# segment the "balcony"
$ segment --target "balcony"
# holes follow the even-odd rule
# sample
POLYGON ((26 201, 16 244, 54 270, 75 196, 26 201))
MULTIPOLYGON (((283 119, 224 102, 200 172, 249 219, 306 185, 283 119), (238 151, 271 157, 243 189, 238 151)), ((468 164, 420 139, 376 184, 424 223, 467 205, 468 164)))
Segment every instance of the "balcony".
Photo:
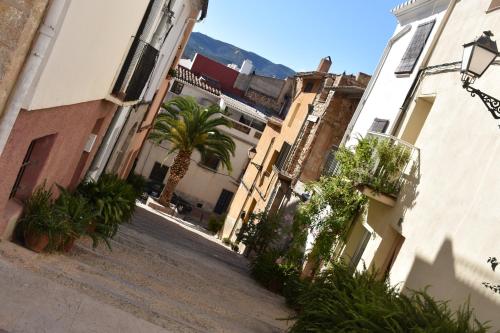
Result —
POLYGON ((368 197, 391 207, 395 206, 397 198, 402 187, 408 182, 417 177, 419 170, 420 150, 414 146, 404 141, 392 136, 380 133, 375 133, 369 132, 366 137, 376 139, 372 155, 371 162, 369 166, 358 171, 357 189, 368 197))
POLYGON ((238 121, 227 116, 222 115, 224 116, 223 117, 229 120, 232 126, 231 128, 226 131, 230 133, 229 134, 249 140, 253 143, 256 144, 260 138, 262 134, 262 132, 254 128, 244 124, 238 121))
POLYGON ((128 53, 123 64, 112 91, 112 95, 124 102, 127 102, 139 100, 144 89, 155 66, 159 51, 147 43, 141 40, 137 37, 133 37, 131 45, 128 53))

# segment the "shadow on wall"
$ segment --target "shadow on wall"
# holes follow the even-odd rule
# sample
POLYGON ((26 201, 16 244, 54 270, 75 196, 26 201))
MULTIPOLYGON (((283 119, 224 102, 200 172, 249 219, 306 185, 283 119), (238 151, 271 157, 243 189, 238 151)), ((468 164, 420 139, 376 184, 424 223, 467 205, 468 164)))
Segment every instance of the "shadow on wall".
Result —
POLYGON ((418 153, 409 173, 405 178, 401 190, 399 194, 399 198, 397 206, 392 210, 391 215, 400 217, 397 227, 401 228, 401 233, 404 226, 404 218, 407 211, 412 209, 415 205, 419 194, 418 190, 418 186, 420 182, 421 175, 420 170, 420 153, 418 153))
POLYGON ((500 280, 500 272, 494 273, 485 258, 484 265, 478 266, 477 262, 472 262, 464 258, 456 257, 453 252, 453 245, 451 240, 445 239, 434 262, 430 263, 418 257, 416 257, 405 284, 405 288, 418 290, 429 286, 428 292, 438 299, 445 300, 450 300, 450 304, 455 307, 462 305, 470 296, 470 302, 475 314, 480 321, 489 321, 489 325, 496 329, 500 329, 500 294, 496 294, 482 285, 484 281, 491 282, 500 280), (457 277, 457 270, 459 273, 457 277))

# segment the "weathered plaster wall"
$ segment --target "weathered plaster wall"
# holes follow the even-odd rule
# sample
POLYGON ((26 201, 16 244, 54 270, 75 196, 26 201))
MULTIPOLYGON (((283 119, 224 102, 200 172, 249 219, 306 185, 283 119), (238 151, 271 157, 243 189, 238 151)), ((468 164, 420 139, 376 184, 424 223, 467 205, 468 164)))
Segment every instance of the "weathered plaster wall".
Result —
POLYGON ((31 44, 42 18, 46 7, 49 0, 33 0, 29 1, 21 0, 0 0, 0 119, 5 105, 26 57, 30 50, 31 44))

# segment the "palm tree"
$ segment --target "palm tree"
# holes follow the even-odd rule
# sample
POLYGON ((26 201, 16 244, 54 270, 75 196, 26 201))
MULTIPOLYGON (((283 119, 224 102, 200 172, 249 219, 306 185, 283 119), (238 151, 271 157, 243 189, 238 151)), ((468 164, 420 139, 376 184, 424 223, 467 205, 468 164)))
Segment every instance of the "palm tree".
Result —
POLYGON ((232 171, 230 155, 234 156, 235 142, 227 135, 220 132, 219 127, 231 127, 231 122, 222 116, 223 112, 218 106, 214 105, 207 107, 200 106, 193 97, 177 97, 162 105, 165 111, 159 114, 149 135, 149 139, 158 144, 163 141, 170 142, 170 148, 167 155, 176 152, 177 154, 171 167, 167 183, 160 197, 160 203, 168 207, 175 188, 188 171, 192 153, 197 150, 203 159, 212 156, 218 158, 222 164, 228 171, 232 171))

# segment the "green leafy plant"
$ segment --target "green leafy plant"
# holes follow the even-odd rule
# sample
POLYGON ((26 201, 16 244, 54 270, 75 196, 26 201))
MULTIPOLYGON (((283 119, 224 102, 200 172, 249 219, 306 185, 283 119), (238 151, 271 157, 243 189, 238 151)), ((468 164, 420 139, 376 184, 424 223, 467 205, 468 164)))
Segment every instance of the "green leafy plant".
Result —
POLYGON ((142 195, 144 191, 146 186, 147 180, 144 176, 138 174, 132 173, 131 172, 127 179, 127 183, 132 186, 133 190, 134 190, 136 199, 137 199, 142 195))
POLYGON ((81 195, 87 199, 96 214, 95 221, 96 226, 94 232, 88 232, 88 235, 92 238, 94 247, 98 245, 99 241, 102 240, 110 247, 109 239, 115 236, 118 230, 119 225, 127 222, 131 219, 135 209, 136 192, 133 187, 126 182, 115 175, 108 174, 104 174, 96 181, 86 181, 79 185, 77 190, 81 195))
POLYGON ((274 243, 278 240, 281 223, 281 216, 270 214, 263 212, 255 214, 252 214, 247 222, 243 224, 237 236, 236 241, 243 243, 246 247, 247 254, 253 251, 257 256, 265 252, 270 248, 274 247, 274 243))
POLYGON ((476 320, 471 309, 467 303, 456 311, 451 310, 447 302, 435 300, 424 291, 409 291, 401 294, 387 283, 378 279, 376 273, 372 271, 357 272, 344 263, 339 263, 324 271, 315 278, 314 282, 306 286, 296 300, 300 310, 290 332, 423 332, 480 333, 489 331, 487 325, 476 320))
POLYGON ((218 218, 214 216, 211 216, 208 222, 208 227, 207 225, 208 230, 215 234, 219 232, 222 228, 224 224, 225 217, 220 217, 218 218))
POLYGON ((58 185, 60 194, 53 207, 54 213, 57 219, 68 226, 68 232, 65 236, 63 242, 63 248, 72 244, 78 238, 86 234, 95 218, 96 214, 93 210, 87 199, 78 193, 72 193, 66 189, 58 185))
POLYGON ((54 203, 52 197, 52 191, 45 188, 45 183, 41 186, 37 187, 31 196, 26 202, 23 217, 21 218, 17 227, 22 236, 27 243, 34 243, 30 240, 34 237, 48 237, 48 244, 43 249, 50 251, 56 250, 62 239, 71 232, 69 225, 57 217, 54 213, 54 203))

